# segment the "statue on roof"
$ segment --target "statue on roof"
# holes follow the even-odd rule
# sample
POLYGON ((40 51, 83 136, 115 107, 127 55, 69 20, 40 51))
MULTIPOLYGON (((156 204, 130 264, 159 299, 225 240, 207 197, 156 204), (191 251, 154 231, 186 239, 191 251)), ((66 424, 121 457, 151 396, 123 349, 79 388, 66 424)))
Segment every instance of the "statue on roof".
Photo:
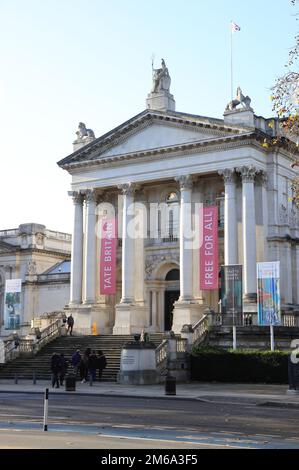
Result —
POLYGON ((85 124, 81 122, 80 122, 78 126, 78 129, 76 133, 77 137, 77 140, 82 140, 86 138, 90 138, 94 139, 95 137, 95 135, 92 129, 87 129, 85 124))
POLYGON ((238 105, 240 105, 241 104, 244 109, 249 109, 250 107, 251 102, 251 98, 248 96, 243 95, 242 91, 240 87, 237 88, 236 98, 231 101, 230 101, 226 107, 225 111, 232 111, 236 109, 238 105))
POLYGON ((168 69, 164 60, 165 59, 161 59, 161 68, 155 69, 153 67, 153 84, 152 93, 157 93, 162 91, 166 91, 169 92, 171 80, 168 69))

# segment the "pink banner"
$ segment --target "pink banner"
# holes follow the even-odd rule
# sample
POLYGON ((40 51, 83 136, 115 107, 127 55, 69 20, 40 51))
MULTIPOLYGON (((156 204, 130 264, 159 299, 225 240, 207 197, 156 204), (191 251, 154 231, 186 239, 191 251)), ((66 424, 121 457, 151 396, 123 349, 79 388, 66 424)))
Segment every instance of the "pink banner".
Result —
POLYGON ((218 269, 219 271, 218 262, 218 210, 217 206, 210 206, 202 209, 202 218, 203 230, 202 245, 200 249, 200 290, 207 290, 218 289, 218 269))
POLYGON ((116 247, 117 243, 116 230, 116 219, 105 219, 102 221, 101 236, 101 245, 100 268, 100 293, 106 295, 116 294, 116 247))

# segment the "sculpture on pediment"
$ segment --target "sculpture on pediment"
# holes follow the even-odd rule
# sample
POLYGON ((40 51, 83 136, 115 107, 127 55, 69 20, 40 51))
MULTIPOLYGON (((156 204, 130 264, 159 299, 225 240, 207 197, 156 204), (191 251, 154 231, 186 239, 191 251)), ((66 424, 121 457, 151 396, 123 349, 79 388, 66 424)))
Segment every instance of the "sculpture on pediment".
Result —
POLYGON ((153 67, 153 84, 152 93, 155 93, 163 91, 169 92, 171 80, 168 69, 164 60, 165 59, 161 59, 161 68, 155 69, 153 67))
POLYGON ((76 133, 77 137, 78 140, 82 140, 87 138, 91 138, 94 139, 95 137, 95 135, 92 129, 87 129, 85 124, 81 122, 80 122, 78 126, 78 129, 76 133))
POLYGON ((225 111, 232 111, 236 109, 238 105, 242 105, 243 108, 248 109, 250 108, 251 100, 252 99, 248 96, 243 95, 242 91, 240 87, 238 87, 237 89, 236 98, 231 101, 230 101, 226 107, 225 111))

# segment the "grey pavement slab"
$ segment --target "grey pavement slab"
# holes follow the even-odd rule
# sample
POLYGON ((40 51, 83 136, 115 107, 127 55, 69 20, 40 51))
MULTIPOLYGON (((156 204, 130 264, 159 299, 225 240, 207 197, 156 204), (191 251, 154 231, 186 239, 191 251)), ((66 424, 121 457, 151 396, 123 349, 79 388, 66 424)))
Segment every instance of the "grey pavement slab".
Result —
POLYGON ((0 393, 43 393, 47 387, 51 394, 61 394, 122 396, 133 397, 179 399, 192 400, 215 401, 218 399, 230 401, 239 400, 248 400, 262 404, 264 401, 270 407, 271 402, 284 404, 289 403, 299 407, 299 394, 289 394, 287 385, 245 384, 201 383, 197 382, 177 384, 175 396, 171 396, 165 395, 165 389, 164 384, 139 386, 135 385, 124 385, 113 382, 96 382, 91 386, 87 383, 83 384, 77 382, 76 387, 76 391, 72 392, 66 391, 64 386, 57 389, 53 389, 48 381, 37 381, 36 385, 33 385, 32 381, 20 380, 16 385, 13 380, 0 380, 0 393))

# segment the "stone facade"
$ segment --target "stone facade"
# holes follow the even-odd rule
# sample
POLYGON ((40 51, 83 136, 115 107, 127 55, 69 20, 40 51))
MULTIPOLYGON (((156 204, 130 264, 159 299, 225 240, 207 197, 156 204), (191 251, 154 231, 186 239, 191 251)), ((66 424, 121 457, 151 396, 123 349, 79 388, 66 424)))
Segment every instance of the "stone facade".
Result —
POLYGON ((96 321, 98 333, 137 333, 143 330, 155 332, 171 329, 179 333, 183 325, 197 322, 207 306, 218 309, 219 292, 199 290, 199 246, 188 247, 186 233, 196 225, 195 204, 217 204, 219 208, 219 264, 242 264, 244 269, 244 310, 256 311, 256 262, 280 260, 281 264, 281 292, 283 306, 299 304, 299 234, 298 213, 293 203, 291 186, 295 171, 291 167, 292 156, 287 149, 262 145, 265 139, 274 136, 277 122, 255 116, 252 108, 226 109, 223 120, 176 112, 173 105, 168 105, 166 89, 164 109, 161 100, 157 110, 154 99, 147 101, 147 109, 110 132, 86 145, 59 162, 60 167, 68 171, 72 177, 72 195, 74 203, 74 231, 72 254, 71 296, 68 308, 73 311, 78 332, 90 334, 92 323, 96 321), (119 237, 117 283, 117 294, 113 296, 99 295, 99 277, 100 241, 98 227, 104 212, 101 208, 104 202, 113 205, 119 226, 119 237), (127 228, 131 226, 141 203, 147 210, 153 204, 161 203, 171 206, 172 218, 166 221, 150 217, 150 211, 146 210, 142 220, 143 234, 133 239, 125 235, 127 228), (158 235, 152 238, 153 228, 158 235))
POLYGON ((31 319, 47 312, 62 310, 69 300, 70 269, 63 266, 63 262, 70 260, 71 246, 71 235, 46 229, 45 225, 35 224, 22 224, 17 229, 5 230, 0 231, 0 335, 4 336, 9 335, 12 331, 4 328, 4 310, 5 280, 10 279, 22 279, 21 306, 21 317, 20 322, 21 334, 26 333, 30 327, 31 319))

